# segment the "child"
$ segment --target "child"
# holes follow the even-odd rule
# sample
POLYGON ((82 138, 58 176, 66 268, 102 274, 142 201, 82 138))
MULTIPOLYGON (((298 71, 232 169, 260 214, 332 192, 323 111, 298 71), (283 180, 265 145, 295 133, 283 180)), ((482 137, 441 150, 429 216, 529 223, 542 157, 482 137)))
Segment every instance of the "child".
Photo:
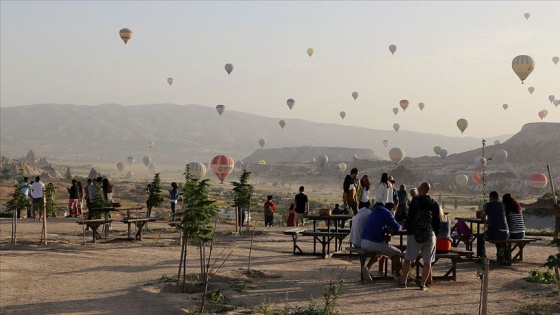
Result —
POLYGON ((275 207, 275 205, 272 200, 272 196, 268 194, 267 199, 267 200, 264 205, 264 216, 265 226, 271 227, 273 222, 275 207))
POLYGON ((296 226, 296 214, 294 204, 292 203, 289 208, 288 216, 287 221, 287 225, 288 227, 292 226, 296 226))

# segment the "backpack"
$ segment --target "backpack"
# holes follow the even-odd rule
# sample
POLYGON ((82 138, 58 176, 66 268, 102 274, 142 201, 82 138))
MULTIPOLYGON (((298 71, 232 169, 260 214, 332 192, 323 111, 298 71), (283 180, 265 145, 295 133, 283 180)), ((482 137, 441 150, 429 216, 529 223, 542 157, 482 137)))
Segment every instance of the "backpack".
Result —
POLYGON ((432 235, 433 230, 432 225, 432 209, 433 201, 430 197, 428 200, 417 200, 418 205, 414 219, 413 224, 413 234, 415 239, 417 243, 424 243, 428 242, 432 235))
POLYGON ((265 203, 264 208, 264 214, 268 216, 273 215, 273 211, 272 208, 269 203, 265 203))

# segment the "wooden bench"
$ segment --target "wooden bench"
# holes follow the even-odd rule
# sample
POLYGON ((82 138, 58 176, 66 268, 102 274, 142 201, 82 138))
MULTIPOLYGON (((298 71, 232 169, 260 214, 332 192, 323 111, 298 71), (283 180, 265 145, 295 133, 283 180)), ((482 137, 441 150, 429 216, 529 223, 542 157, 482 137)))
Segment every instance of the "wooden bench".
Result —
POLYGON ((133 239, 141 241, 142 239, 142 232, 144 227, 146 223, 151 222, 155 222, 157 218, 124 218, 120 221, 128 225, 128 239, 133 239), (131 224, 133 224, 137 227, 137 231, 134 238, 131 237, 131 224))
POLYGON ((289 235, 292 237, 293 243, 293 252, 294 256, 297 252, 295 251, 297 250, 301 255, 303 252, 299 246, 297 245, 297 241, 298 235, 307 230, 307 228, 301 227, 295 227, 285 230, 284 230, 283 234, 285 235, 289 235))
POLYGON ((505 265, 511 266, 513 261, 523 261, 523 250, 526 245, 542 239, 540 238, 526 238, 522 239, 518 239, 498 240, 486 240, 487 242, 495 244, 505 244, 504 250, 505 250, 504 256, 505 260, 505 265))
POLYGON ((335 232, 346 233, 350 233, 350 228, 341 228, 339 227, 337 231, 335 228, 317 228, 316 230, 319 232, 335 232))
POLYGON ((80 225, 84 225, 85 224, 86 226, 91 228, 93 233, 93 243, 95 243, 97 238, 98 239, 104 238, 98 232, 99 227, 110 223, 114 221, 111 219, 92 219, 88 220, 80 220, 75 222, 80 225))
MULTIPOLYGON (((346 251, 347 250, 351 253, 355 253, 358 255, 360 263, 360 277, 362 282, 366 281, 365 280, 363 275, 361 271, 363 266, 364 268, 366 265, 366 261, 368 258, 377 257, 375 256, 379 257, 382 255, 378 252, 372 251, 368 251, 358 247, 349 246, 351 247, 346 247, 346 251)), ((386 278, 387 276, 387 264, 385 264, 385 272, 384 277, 380 277, 382 278, 386 278)), ((374 279, 381 278, 379 277, 371 277, 374 279)))
POLYGON ((452 249, 448 252, 450 253, 454 253, 458 254, 461 258, 465 257, 465 259, 472 259, 474 256, 474 252, 469 250, 461 250, 454 248, 450 248, 452 249))
MULTIPOLYGON (((457 253, 449 252, 448 253, 436 254, 434 263, 432 261, 432 268, 436 263, 436 262, 442 259, 448 259, 451 261, 451 265, 449 269, 445 273, 443 276, 432 276, 432 279, 439 280, 451 280, 456 281, 456 265, 461 256, 457 253)), ((420 269, 424 267, 421 261, 422 258, 420 254, 413 263, 416 268, 416 278, 421 280, 421 273, 420 269)), ((432 273, 433 275, 433 270, 432 273)))
POLYGON ((314 247, 313 254, 316 254, 316 243, 318 242, 322 245, 322 249, 321 253, 324 259, 325 258, 331 257, 333 253, 341 250, 343 239, 350 233, 342 232, 332 232, 310 231, 306 231, 301 233, 302 236, 312 236, 314 239, 314 247), (331 254, 330 248, 330 244, 333 239, 335 240, 335 251, 331 254))

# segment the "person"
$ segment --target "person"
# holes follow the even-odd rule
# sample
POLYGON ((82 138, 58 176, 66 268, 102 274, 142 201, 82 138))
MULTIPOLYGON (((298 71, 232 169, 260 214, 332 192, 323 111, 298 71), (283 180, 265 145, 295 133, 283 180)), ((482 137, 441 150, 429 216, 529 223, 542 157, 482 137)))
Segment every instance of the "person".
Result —
POLYGON ((32 210, 32 214, 34 221, 37 221, 37 217, 39 217, 38 221, 42 221, 44 204, 44 197, 45 185, 41 181, 40 176, 36 176, 35 180, 31 186, 32 200, 33 207, 32 210))
POLYGON ((78 190, 79 194, 78 203, 77 207, 78 211, 77 215, 81 217, 83 212, 83 207, 84 193, 84 189, 82 185, 81 181, 77 181, 78 190))
MULTIPOLYGON (((485 256, 485 239, 496 240, 507 240, 509 237, 509 230, 507 222, 505 205, 499 200, 499 195, 495 190, 489 193, 489 201, 484 206, 481 216, 481 218, 486 219, 486 223, 487 229, 485 233, 480 233, 477 238, 477 249, 481 256, 485 256)), ((505 244, 495 244, 497 252, 497 260, 498 264, 503 264, 505 261, 505 244)))
POLYGON ((451 238, 451 224, 450 219, 448 213, 443 213, 443 210, 440 206, 440 215, 441 219, 440 224, 440 230, 436 237, 436 253, 446 253, 450 251, 452 243, 451 238))
MULTIPOLYGON (((20 182, 19 187, 23 196, 25 196, 26 201, 29 201, 30 197, 30 186, 28 177, 24 177, 22 181, 20 182)), ((22 219, 21 210, 23 210, 18 207, 17 211, 17 215, 18 219, 22 219)), ((31 218, 31 211, 30 206, 27 206, 27 216, 31 218)))
POLYGON ((405 185, 401 184, 398 191, 397 192, 398 203, 397 210, 395 217, 397 221, 397 222, 401 222, 406 219, 408 206, 409 204, 409 197, 405 185))
POLYGON ((77 217, 78 208, 79 196, 79 188, 75 179, 72 179, 70 187, 66 187, 69 194, 68 207, 69 213, 66 217, 77 217))
POLYGON ((410 197, 409 204, 410 205, 411 200, 418 195, 418 191, 417 188, 412 188, 414 189, 411 189, 409 193, 410 193, 410 197))
MULTIPOLYGON (((351 246, 361 248, 362 234, 372 210, 368 207, 361 207, 356 215, 353 219, 350 231, 349 237, 349 241, 351 246)), ((372 265, 379 260, 379 256, 372 256, 366 266, 362 267, 362 272, 364 279, 373 280, 369 271, 372 265)))
POLYGON ((502 201, 505 206, 506 210, 506 219, 509 231, 509 239, 523 239, 525 236, 525 226, 521 207, 517 200, 509 193, 507 193, 502 196, 502 201))
POLYGON ((304 225, 304 216, 309 213, 309 203, 307 195, 304 194, 304 186, 300 186, 299 188, 299 192, 295 197, 295 203, 296 221, 298 225, 304 225))
POLYGON ((112 203, 113 201, 114 189, 112 185, 110 183, 108 179, 109 178, 103 178, 102 182, 102 186, 105 200, 110 202, 112 203))
MULTIPOLYGON (((89 220, 93 219, 92 203, 94 191, 94 184, 93 179, 89 178, 87 180, 87 184, 85 193, 86 199, 86 203, 88 210, 88 214, 87 219, 89 220)), ((90 229, 86 226, 86 230, 90 229)))
POLYGON ((383 173, 381 177, 380 183, 376 192, 376 203, 380 203, 385 204, 391 202, 392 204, 393 200, 393 188, 391 182, 389 181, 389 177, 387 173, 383 173))
POLYGON ((396 186, 396 182, 391 175, 390 177, 389 175, 389 181, 391 184, 393 195, 393 204, 394 204, 397 209, 399 205, 398 193, 397 192, 396 186))
POLYGON ((152 187, 152 185, 151 184, 147 184, 147 186, 145 190, 146 201, 147 211, 146 216, 149 218, 151 214, 152 206, 150 198, 152 187))
POLYGON ((175 216, 176 210, 176 205, 178 201, 179 197, 179 194, 178 185, 176 182, 172 182, 171 185, 172 189, 168 191, 170 192, 169 200, 171 208, 172 216, 172 221, 173 221, 175 216))
MULTIPOLYGON (((335 204, 335 208, 332 210, 332 214, 335 215, 347 215, 349 214, 349 210, 345 209, 341 209, 339 203, 335 204)), ((339 227, 344 228, 345 226, 346 220, 339 220, 335 222, 337 222, 339 227)))
POLYGON ((287 221, 287 225, 288 227, 292 227, 297 225, 296 220, 296 215, 294 203, 292 202, 290 205, 288 213, 287 221))
MULTIPOLYGON (((387 207, 392 209, 395 205, 392 203, 388 203, 384 206, 378 202, 369 215, 361 236, 361 248, 368 251, 376 251, 388 257, 392 260, 392 269, 394 277, 398 280, 398 278, 400 271, 400 258, 401 250, 388 244, 387 234, 392 232, 401 230, 401 226, 395 219, 394 215, 387 207)), ((374 262, 370 261, 366 268, 362 268, 362 274, 367 279, 372 279, 369 273, 369 269, 374 262)))
MULTIPOLYGON (((106 205, 106 201, 104 197, 104 192, 102 187, 103 183, 103 177, 97 177, 95 181, 90 186, 89 191, 90 189, 90 204, 91 208, 89 210, 91 214, 92 219, 100 219, 100 213, 95 213, 91 210, 98 208, 102 208, 106 205)), ((88 216, 89 218, 89 213, 88 216)))
POLYGON ((358 178, 359 174, 359 170, 356 168, 352 168, 350 174, 345 177, 343 184, 343 202, 344 206, 352 209, 354 215, 357 215, 358 205, 357 192, 359 188, 359 182, 358 178))
POLYGON ((275 205, 273 201, 273 196, 268 194, 267 199, 267 200, 264 204, 264 215, 265 227, 272 227, 274 216, 274 212, 276 209, 275 205))
POLYGON ((421 254, 423 262, 422 275, 421 281, 419 286, 421 290, 426 290, 431 283, 431 279, 432 269, 431 262, 435 260, 436 246, 436 235, 438 235, 440 228, 440 208, 437 202, 430 197, 430 184, 427 182, 423 182, 418 189, 419 195, 412 199, 406 220, 407 238, 407 247, 404 258, 403 270, 399 284, 400 287, 407 287, 408 276, 412 262, 416 260, 418 254, 421 254))
POLYGON ((360 184, 358 189, 358 193, 357 199, 359 203, 358 204, 358 209, 361 209, 365 207, 369 208, 371 205, 369 196, 370 184, 370 180, 368 175, 364 175, 360 181, 360 184))

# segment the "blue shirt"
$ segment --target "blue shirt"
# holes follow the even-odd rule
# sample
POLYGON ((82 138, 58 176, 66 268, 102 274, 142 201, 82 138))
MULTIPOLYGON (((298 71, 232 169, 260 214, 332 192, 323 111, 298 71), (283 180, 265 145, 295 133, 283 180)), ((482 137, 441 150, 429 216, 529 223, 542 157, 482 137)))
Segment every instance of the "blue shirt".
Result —
POLYGON ((401 226, 399 224, 395 219, 394 215, 386 208, 381 206, 376 206, 373 210, 369 216, 367 223, 362 233, 362 239, 366 239, 375 242, 380 243, 385 241, 385 233, 389 231, 397 231, 401 230, 401 226))

